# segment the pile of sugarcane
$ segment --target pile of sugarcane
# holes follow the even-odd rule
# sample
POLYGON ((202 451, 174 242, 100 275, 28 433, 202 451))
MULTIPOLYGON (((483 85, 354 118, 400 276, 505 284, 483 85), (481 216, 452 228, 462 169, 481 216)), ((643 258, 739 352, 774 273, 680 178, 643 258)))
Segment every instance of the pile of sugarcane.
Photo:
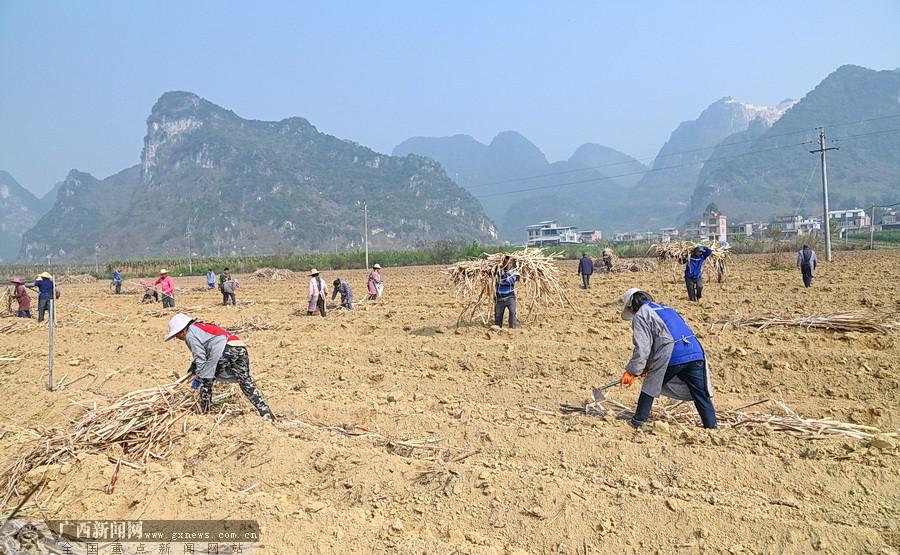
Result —
POLYGON ((277 330, 279 325, 269 320, 262 318, 245 318, 234 324, 225 328, 235 335, 239 335, 249 331, 266 331, 277 330))
POLYGON ((724 329, 730 326, 735 328, 752 327, 762 330, 774 326, 801 327, 807 329, 821 329, 834 331, 847 332, 886 333, 900 329, 900 322, 892 320, 868 311, 854 311, 842 313, 831 313, 800 317, 771 314, 741 317, 737 316, 716 322, 724 329))
POLYGON ((672 241, 652 244, 648 252, 658 260, 660 269, 667 264, 671 269, 676 283, 680 280, 682 265, 688 260, 693 249, 697 246, 707 246, 712 250, 712 254, 708 257, 704 266, 704 273, 707 282, 714 280, 721 283, 727 280, 729 264, 731 260, 731 255, 729 247, 722 247, 715 243, 706 245, 689 241, 672 241))
MULTIPOLYGON (((831 418, 816 419, 803 417, 782 403, 768 399, 763 399, 731 409, 717 409, 716 414, 719 427, 729 428, 768 428, 777 432, 786 432, 804 439, 817 439, 827 436, 840 436, 861 439, 871 439, 877 436, 884 438, 897 438, 898 432, 885 432, 875 427, 839 421, 831 418), (781 414, 753 412, 744 412, 749 408, 771 402, 778 407, 781 414)), ((693 427, 700 426, 700 419, 692 403, 680 401, 668 406, 660 403, 654 406, 652 415, 653 420, 693 427)), ((560 405, 560 409, 563 413, 570 414, 604 415, 611 414, 617 418, 626 419, 633 415, 633 410, 614 400, 608 398, 603 401, 580 406, 564 404, 560 405)))
POLYGON ((474 320, 479 317, 486 324, 489 320, 486 316, 495 298, 498 279, 502 272, 505 257, 510 257, 513 267, 520 277, 516 285, 516 295, 518 300, 525 309, 525 320, 530 315, 533 308, 539 306, 570 306, 571 303, 560 283, 560 273, 555 261, 561 258, 561 253, 544 254, 540 249, 526 249, 511 253, 497 253, 483 256, 477 259, 462 261, 447 267, 444 271, 455 287, 457 298, 465 305, 457 321, 458 326, 466 317, 474 320))
MULTIPOLYGON (((185 377, 173 383, 128 393, 106 406, 93 408, 82 415, 69 430, 50 428, 35 431, 39 437, 37 445, 16 460, 0 474, 0 507, 7 507, 11 498, 21 493, 17 488, 29 473, 38 467, 65 462, 81 453, 106 453, 135 464, 143 463, 150 459, 163 459, 169 454, 175 441, 187 433, 184 417, 196 410, 196 398, 184 384, 185 377)), ((214 397, 213 402, 220 403, 232 393, 214 397)))
POLYGON ((635 259, 618 259, 614 261, 612 269, 609 271, 612 273, 627 273, 650 272, 656 271, 657 265, 653 260, 637 258, 635 259))

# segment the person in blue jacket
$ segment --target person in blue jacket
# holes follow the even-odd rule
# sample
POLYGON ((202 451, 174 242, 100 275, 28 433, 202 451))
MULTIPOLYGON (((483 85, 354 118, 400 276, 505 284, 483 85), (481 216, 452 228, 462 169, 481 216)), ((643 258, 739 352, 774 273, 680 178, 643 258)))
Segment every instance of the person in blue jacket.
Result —
POLYGON ((694 333, 678 312, 669 307, 656 303, 650 293, 633 287, 624 293, 621 318, 632 323, 634 350, 620 382, 625 387, 629 386, 640 376, 644 377, 640 395, 634 416, 629 423, 633 428, 640 428, 649 420, 654 399, 661 395, 680 400, 692 400, 697 410, 704 428, 717 428, 717 420, 712 398, 713 390, 704 349, 694 333))
POLYGON ((38 291, 38 322, 42 322, 46 313, 51 310, 51 304, 53 301, 54 285, 52 275, 47 272, 44 272, 37 276, 33 286, 28 287, 38 291))
POLYGON ((115 294, 120 294, 121 292, 122 280, 122 276, 120 270, 116 269, 112 274, 112 280, 115 287, 115 294))
POLYGON ((502 327, 505 312, 508 311, 508 325, 511 330, 517 327, 516 309, 516 302, 515 283, 520 280, 520 275, 515 266, 515 260, 508 255, 504 256, 502 265, 500 270, 496 277, 495 316, 495 325, 502 327))
POLYGON ((698 301, 702 298, 703 284, 703 266, 705 261, 713 252, 711 248, 697 244, 692 250, 688 257, 681 258, 680 262, 685 265, 685 269, 684 276, 688 294, 689 301, 698 301))

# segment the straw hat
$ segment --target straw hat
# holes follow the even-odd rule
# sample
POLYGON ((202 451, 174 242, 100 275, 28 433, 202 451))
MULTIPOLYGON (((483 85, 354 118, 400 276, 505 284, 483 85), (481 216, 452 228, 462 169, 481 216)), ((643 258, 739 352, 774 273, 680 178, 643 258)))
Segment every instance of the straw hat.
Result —
POLYGON ((632 320, 634 315, 629 310, 632 298, 637 293, 643 293, 652 301, 652 297, 649 293, 638 288, 632 288, 627 290, 623 296, 623 307, 621 315, 621 320, 632 320))
POLYGON ((376 263, 377 264, 374 264, 373 268, 376 269, 380 269, 382 268, 381 265, 376 263))
POLYGON ((20 285, 24 282, 22 282, 22 278, 18 276, 13 276, 10 280, 10 282, 16 284, 20 285))
POLYGON ((309 273, 308 275, 311 276, 319 275, 320 272, 315 268, 312 268, 309 273))
POLYGON ((37 276, 39 277, 37 278, 48 279, 52 280, 53 278, 53 276, 47 272, 43 272, 37 276))
POLYGON ((168 274, 168 270, 164 268, 159 271, 160 275, 168 274))
POLYGON ((182 313, 178 313, 171 318, 168 324, 168 332, 163 341, 167 341, 171 339, 180 332, 186 328, 191 323, 192 319, 187 315, 182 313))

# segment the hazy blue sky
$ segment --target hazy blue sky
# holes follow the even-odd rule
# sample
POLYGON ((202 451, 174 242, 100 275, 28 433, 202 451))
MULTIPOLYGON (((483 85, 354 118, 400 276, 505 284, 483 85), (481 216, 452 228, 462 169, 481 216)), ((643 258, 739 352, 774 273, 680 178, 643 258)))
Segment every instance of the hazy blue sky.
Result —
POLYGON ((387 152, 409 136, 466 133, 488 142, 499 130, 516 129, 532 140, 553 160, 567 157, 583 142, 600 142, 641 158, 653 155, 680 121, 695 118, 703 108, 724 95, 759 104, 774 104, 786 97, 799 98, 839 65, 851 63, 881 70, 900 67, 900 1, 792 1, 553 2, 428 2, 214 2, 174 1, 45 2, 0 0, 0 167, 40 194, 74 167, 102 178, 139 161, 147 114, 164 90, 190 90, 249 119, 280 119, 294 115, 306 117, 321 130, 387 152))

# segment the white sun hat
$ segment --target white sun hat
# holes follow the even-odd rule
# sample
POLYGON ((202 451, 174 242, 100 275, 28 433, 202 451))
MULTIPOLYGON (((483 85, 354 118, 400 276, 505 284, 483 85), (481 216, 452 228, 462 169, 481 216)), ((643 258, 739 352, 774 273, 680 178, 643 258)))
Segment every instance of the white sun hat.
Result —
POLYGON ((171 339, 177 334, 186 328, 191 323, 192 319, 187 315, 182 313, 178 313, 171 318, 168 324, 168 333, 165 338, 165 342, 171 339))
POLYGON ((160 270, 160 275, 168 274, 168 270, 164 268, 160 270))
POLYGON ((645 294, 652 302, 652 297, 649 293, 638 288, 631 288, 626 291, 623 296, 623 307, 621 315, 621 320, 632 320, 634 315, 629 310, 632 298, 638 292, 645 294))
POLYGON ((373 268, 376 269, 381 269, 381 265, 376 263, 377 264, 374 264, 373 268))

